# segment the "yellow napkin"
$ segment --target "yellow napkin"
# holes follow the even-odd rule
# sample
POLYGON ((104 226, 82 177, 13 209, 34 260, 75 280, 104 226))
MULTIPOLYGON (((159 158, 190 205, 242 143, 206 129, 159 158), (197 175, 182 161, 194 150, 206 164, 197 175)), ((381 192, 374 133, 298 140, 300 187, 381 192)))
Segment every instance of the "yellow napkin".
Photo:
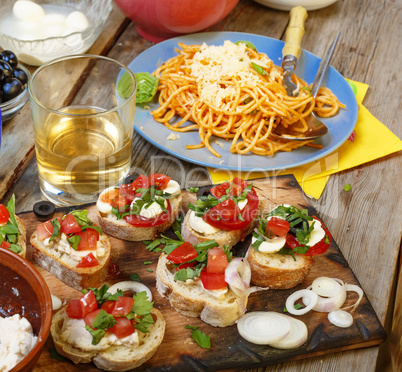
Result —
POLYGON ((218 169, 208 168, 213 183, 218 183, 232 178, 237 175, 244 178, 249 179, 288 174, 293 174, 303 190, 308 196, 319 199, 331 174, 351 168, 398 151, 402 150, 402 141, 377 119, 363 106, 362 102, 368 89, 368 85, 356 81, 348 80, 356 95, 357 102, 359 106, 359 111, 357 121, 354 132, 354 141, 348 140, 334 152, 321 159, 311 163, 298 167, 275 172, 237 173, 218 169))

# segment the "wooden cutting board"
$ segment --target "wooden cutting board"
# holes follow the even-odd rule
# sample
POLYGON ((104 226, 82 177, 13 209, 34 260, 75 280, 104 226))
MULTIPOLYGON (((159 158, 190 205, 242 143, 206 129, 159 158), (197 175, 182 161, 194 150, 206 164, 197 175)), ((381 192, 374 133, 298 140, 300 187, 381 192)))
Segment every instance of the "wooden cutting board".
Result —
MULTIPOLYGON (((223 328, 215 328, 204 323, 199 318, 189 318, 181 315, 171 308, 168 301, 160 296, 155 287, 155 271, 159 253, 148 252, 142 242, 129 242, 111 238, 112 248, 112 260, 120 269, 120 275, 107 277, 106 283, 110 285, 123 280, 128 280, 131 274, 137 273, 141 281, 150 288, 153 294, 156 307, 161 310, 167 323, 164 339, 154 356, 136 370, 163 371, 207 371, 229 369, 248 369, 321 355, 329 353, 377 345, 385 340, 386 334, 366 296, 353 313, 354 323, 351 327, 345 329, 336 327, 329 322, 326 313, 319 313, 312 311, 298 318, 306 323, 309 333, 308 341, 300 348, 289 350, 281 350, 249 343, 240 336, 235 325, 223 328), (211 337, 211 349, 204 349, 191 339, 191 330, 185 329, 186 324, 198 327, 211 337), (144 265, 149 260, 153 263, 144 265)), ((265 310, 282 312, 287 298, 290 294, 311 284, 314 279, 321 276, 338 278, 351 284, 360 285, 334 240, 327 252, 315 258, 315 263, 309 275, 303 283, 289 290, 270 290, 254 293, 249 298, 247 311, 265 310)), ((313 207, 308 203, 292 174, 273 178, 259 179, 252 182, 260 194, 266 201, 266 210, 270 210, 277 205, 284 203, 309 209, 310 214, 317 214, 313 207)), ((43 352, 33 371, 90 371, 97 370, 93 363, 76 365, 69 361, 60 361, 51 357, 50 350, 54 349, 50 335, 43 352)), ((80 292, 69 287, 42 268, 36 266, 48 283, 51 293, 63 300, 68 300, 80 297, 80 292)), ((27 226, 27 241, 39 223, 32 211, 19 214, 27 226)), ((189 201, 195 202, 196 195, 183 191, 183 209, 185 213, 189 201)), ((250 244, 251 236, 234 248, 236 253, 244 252, 250 244)), ((355 293, 349 292, 345 305, 352 304, 358 298, 355 293)), ((72 208, 59 208, 56 215, 63 215, 72 208)), ((90 213, 94 213, 94 206, 88 206, 90 213)), ((29 258, 31 248, 28 243, 27 257, 29 258)))

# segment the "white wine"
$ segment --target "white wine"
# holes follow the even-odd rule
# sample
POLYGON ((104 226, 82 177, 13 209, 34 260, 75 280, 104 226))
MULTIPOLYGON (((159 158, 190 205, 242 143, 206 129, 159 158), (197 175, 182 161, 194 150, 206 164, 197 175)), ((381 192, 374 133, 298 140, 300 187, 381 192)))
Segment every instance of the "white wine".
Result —
POLYGON ((95 200, 98 193, 107 187, 115 185, 120 182, 129 171, 131 160, 132 135, 123 125, 117 112, 107 112, 95 107, 87 107, 69 106, 58 111, 69 116, 55 113, 49 114, 40 132, 35 132, 36 142, 36 150, 39 178, 42 190, 52 188, 52 193, 58 195, 62 200, 64 195, 70 200, 83 203, 95 200))

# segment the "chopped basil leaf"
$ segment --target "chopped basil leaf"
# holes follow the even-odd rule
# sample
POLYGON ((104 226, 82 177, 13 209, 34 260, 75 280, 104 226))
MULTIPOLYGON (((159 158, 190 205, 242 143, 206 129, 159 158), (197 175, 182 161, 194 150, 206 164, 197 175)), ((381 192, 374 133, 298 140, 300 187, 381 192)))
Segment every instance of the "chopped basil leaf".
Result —
POLYGON ((92 345, 97 345, 105 335, 105 331, 100 329, 99 330, 95 330, 90 327, 91 326, 86 325, 85 328, 92 336, 92 345))
POLYGON ((191 187, 187 188, 187 192, 188 191, 192 193, 196 193, 199 189, 199 187, 191 187))
POLYGON ((148 265, 152 264, 152 261, 144 261, 144 265, 148 265))
POLYGON ((329 235, 325 235, 324 243, 326 244, 330 244, 330 240, 328 236, 329 235))
POLYGON ((106 330, 112 327, 117 323, 113 316, 113 315, 107 313, 105 310, 101 309, 94 319, 92 323, 93 328, 106 330))
MULTIPOLYGON (((172 226, 173 230, 176 234, 177 236, 177 233, 180 233, 182 224, 184 220, 184 216, 185 215, 181 214, 175 220, 172 226)), ((180 239, 182 240, 181 236, 181 234, 179 238, 180 239)))
POLYGON ((220 245, 214 240, 208 240, 203 242, 202 242, 194 246, 194 247, 197 251, 200 250, 208 250, 214 247, 218 247, 220 245))
POLYGON ((243 41, 241 40, 234 43, 237 45, 239 45, 241 43, 245 44, 248 48, 255 50, 257 53, 257 50, 253 43, 252 43, 249 41, 243 41))
POLYGON ((106 291, 110 288, 107 284, 105 284, 99 289, 92 287, 87 288, 89 289, 83 289, 81 293, 85 294, 91 290, 94 292, 96 299, 98 305, 101 305, 108 300, 117 300, 118 297, 123 296, 123 292, 120 290, 116 291, 116 293, 112 295, 112 294, 106 291))
POLYGON ((203 348, 207 348, 206 349, 211 347, 210 338, 210 336, 205 334, 204 332, 200 331, 198 327, 193 327, 189 325, 184 326, 186 327, 184 328, 193 330, 191 335, 193 339, 197 342, 197 344, 203 348))
POLYGON ((10 250, 18 254, 22 251, 22 247, 16 244, 12 244, 9 246, 9 250, 10 250))
POLYGON ((81 237, 77 235, 74 235, 67 239, 71 247, 75 250, 79 249, 78 248, 78 246, 81 240, 81 237))
POLYGON ((152 273, 154 271, 151 269, 147 269, 148 272, 152 273))
POLYGON ((252 66, 256 72, 257 72, 262 75, 268 75, 268 74, 262 66, 255 64, 257 63, 251 62, 252 66))
POLYGON ((99 234, 100 235, 102 235, 102 230, 100 226, 90 225, 84 225, 80 227, 82 228, 80 229, 84 230, 88 229, 88 228, 96 230, 99 234))
POLYGON ((256 232, 253 232, 252 234, 256 239, 256 240, 253 244, 252 242, 252 246, 258 253, 260 245, 266 240, 261 236, 261 235, 256 232))
POLYGON ((49 242, 53 241, 54 239, 60 235, 60 231, 61 227, 60 223, 56 217, 55 219, 54 219, 50 221, 53 227, 53 232, 50 238, 49 237, 49 242))
POLYGON ((135 273, 130 275, 130 279, 133 281, 140 282, 140 278, 138 274, 139 273, 135 273))
POLYGON ((152 325, 154 322, 153 318, 151 314, 147 314, 141 319, 136 318, 137 323, 133 326, 139 331, 144 333, 148 333, 149 331, 148 329, 150 325, 152 325))

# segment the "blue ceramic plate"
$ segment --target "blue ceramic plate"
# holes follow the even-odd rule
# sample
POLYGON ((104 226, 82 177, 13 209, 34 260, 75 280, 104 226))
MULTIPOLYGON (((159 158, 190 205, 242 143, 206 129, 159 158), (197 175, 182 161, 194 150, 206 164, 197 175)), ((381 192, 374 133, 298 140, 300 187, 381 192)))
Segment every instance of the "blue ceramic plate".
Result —
MULTIPOLYGON (((215 139, 211 139, 211 146, 221 154, 222 158, 216 158, 205 148, 189 150, 184 147, 189 144, 197 144, 201 141, 197 132, 178 133, 180 138, 176 140, 166 140, 170 133, 175 133, 155 121, 149 111, 158 108, 158 103, 152 103, 148 105, 137 105, 135 117, 135 128, 142 137, 157 147, 172 155, 189 162, 210 167, 234 170, 241 169, 245 171, 271 170, 284 169, 302 165, 319 159, 331 153, 346 141, 354 129, 358 113, 358 107, 354 93, 349 85, 339 72, 330 67, 325 85, 330 88, 342 103, 346 104, 346 109, 342 110, 334 117, 321 120, 329 127, 329 133, 314 142, 323 145, 322 149, 302 147, 290 152, 276 152, 273 157, 249 154, 245 155, 232 154, 229 149, 231 144, 222 139, 217 139, 220 144, 224 143, 224 148, 219 147, 215 139)), ((188 35, 170 39, 155 45, 143 52, 130 63, 128 67, 134 72, 152 72, 163 62, 177 54, 174 50, 180 41, 186 44, 201 44, 205 42, 209 45, 222 45, 225 40, 235 41, 244 40, 252 42, 256 47, 258 51, 266 53, 275 64, 281 65, 283 42, 275 39, 253 34, 234 32, 212 32, 188 35)), ((298 61, 296 74, 309 84, 313 82, 320 62, 319 58, 312 54, 303 50, 298 61)))

